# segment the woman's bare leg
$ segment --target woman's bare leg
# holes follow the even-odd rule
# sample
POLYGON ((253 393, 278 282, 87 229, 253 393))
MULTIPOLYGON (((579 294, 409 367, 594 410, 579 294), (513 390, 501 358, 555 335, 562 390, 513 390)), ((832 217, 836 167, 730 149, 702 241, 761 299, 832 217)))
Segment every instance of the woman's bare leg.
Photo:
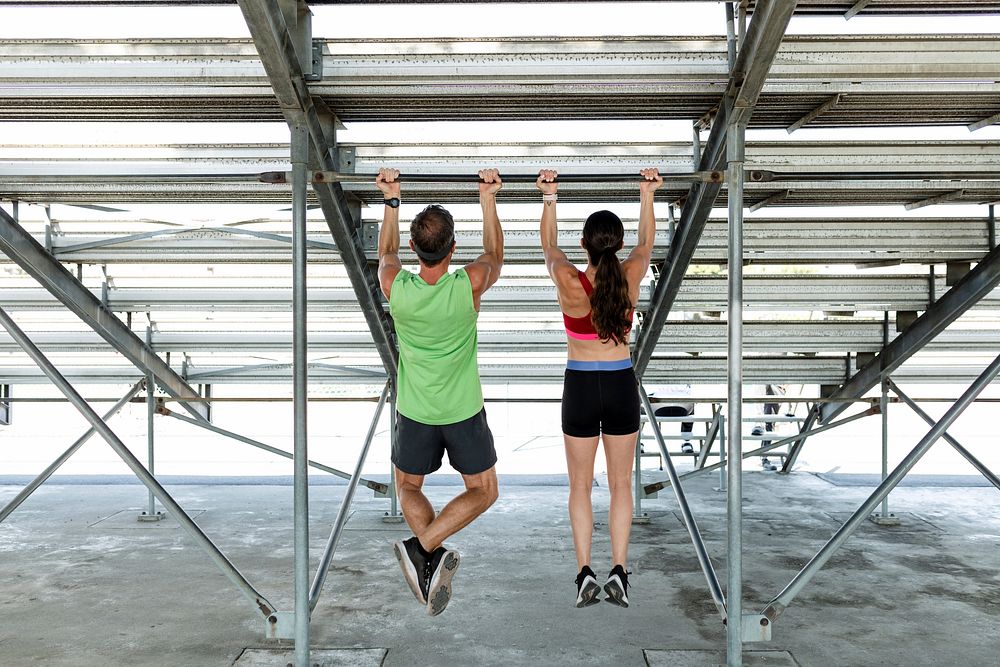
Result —
POLYGON ((602 435, 607 463, 609 491, 611 496, 609 514, 609 525, 612 550, 612 566, 619 563, 627 570, 627 559, 633 511, 632 479, 637 433, 626 435, 602 435))
POLYGON ((599 442, 599 437, 582 438, 564 435, 564 439, 570 488, 568 506, 574 541, 574 546, 579 569, 590 564, 591 544, 593 529, 593 515, 591 497, 596 453, 599 442))

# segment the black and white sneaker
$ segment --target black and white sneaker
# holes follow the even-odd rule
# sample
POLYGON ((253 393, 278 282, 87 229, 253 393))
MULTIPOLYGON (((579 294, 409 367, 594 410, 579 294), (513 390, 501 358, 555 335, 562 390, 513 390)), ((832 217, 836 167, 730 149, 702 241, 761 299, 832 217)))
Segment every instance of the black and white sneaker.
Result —
POLYGON ((439 546, 432 554, 426 565, 425 574, 427 597, 427 615, 435 616, 443 612, 449 603, 452 592, 451 583, 459 565, 460 559, 458 552, 439 546))
POLYGON ((609 574, 606 584, 604 585, 604 589, 607 594, 606 601, 610 602, 619 606, 628 608, 629 604, 628 595, 628 574, 621 565, 615 565, 609 574))
POLYGON ((689 441, 684 441, 681 447, 681 452, 684 454, 693 454, 694 451, 692 443, 689 441))
POLYGON ((577 608, 583 608, 600 602, 599 597, 600 587, 596 579, 596 575, 589 566, 584 566, 576 578, 576 583, 578 591, 578 595, 576 601, 577 608))
POLYGON ((394 551, 406 581, 418 601, 422 604, 426 604, 429 578, 426 576, 427 560, 422 554, 417 537, 415 536, 405 540, 399 540, 394 543, 394 551))

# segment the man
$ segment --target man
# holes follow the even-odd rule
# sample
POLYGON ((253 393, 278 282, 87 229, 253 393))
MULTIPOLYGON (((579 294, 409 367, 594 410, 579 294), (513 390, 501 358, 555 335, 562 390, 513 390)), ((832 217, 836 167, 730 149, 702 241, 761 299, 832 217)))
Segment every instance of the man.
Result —
POLYGON ((477 363, 477 321, 481 295, 498 280, 503 262, 503 237, 494 197, 503 185, 497 169, 480 170, 479 195, 483 218, 483 254, 470 264, 450 273, 449 268, 455 246, 452 214, 438 205, 427 206, 411 223, 409 246, 419 257, 419 274, 403 270, 398 256, 399 242, 398 212, 400 189, 398 170, 383 168, 375 181, 385 198, 384 218, 378 245, 380 286, 390 305, 399 344, 396 399, 398 443, 391 454, 396 473, 396 488, 402 512, 414 536, 393 545, 408 585, 430 615, 442 613, 451 598, 451 581, 459 564, 459 553, 443 546, 443 541, 472 522, 495 502, 498 495, 493 438, 487 423, 477 363), (440 468, 445 451, 452 467, 462 474, 466 490, 451 501, 437 514, 422 492, 424 477, 440 468))

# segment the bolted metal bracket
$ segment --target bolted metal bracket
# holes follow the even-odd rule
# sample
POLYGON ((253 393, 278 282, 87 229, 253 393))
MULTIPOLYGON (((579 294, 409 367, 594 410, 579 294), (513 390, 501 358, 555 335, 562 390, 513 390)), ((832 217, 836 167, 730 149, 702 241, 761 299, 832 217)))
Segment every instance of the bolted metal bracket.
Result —
POLYGON ((400 524, 404 522, 404 517, 400 514, 394 515, 386 512, 381 519, 383 523, 388 524, 400 524))
POLYGON ((869 516, 869 520, 876 525, 887 527, 901 526, 901 520, 895 515, 890 513, 887 517, 880 514, 873 514, 869 516))
POLYGON ((354 147, 346 147, 338 145, 336 149, 337 167, 337 171, 341 173, 356 173, 356 163, 355 165, 356 152, 354 147))
POLYGON ((323 78, 323 40, 313 38, 311 48, 311 72, 304 72, 303 77, 305 81, 321 81, 323 78))
POLYGON ((771 621, 765 616, 758 614, 743 614, 742 617, 741 633, 743 642, 764 642, 771 641, 771 621))
POLYGON ((167 515, 163 511, 158 511, 154 514, 149 514, 143 510, 137 517, 137 521, 142 522, 157 522, 166 519, 167 515))
POLYGON ((378 245, 379 225, 376 221, 362 220, 360 227, 360 235, 363 247, 365 251, 375 251, 378 245))
POLYGON ((266 618, 266 627, 265 631, 267 639, 294 639, 295 631, 295 616, 294 612, 288 612, 276 611, 266 618))
POLYGON ((651 523, 651 519, 647 513, 644 512, 638 515, 633 515, 631 521, 632 525, 647 525, 651 523))

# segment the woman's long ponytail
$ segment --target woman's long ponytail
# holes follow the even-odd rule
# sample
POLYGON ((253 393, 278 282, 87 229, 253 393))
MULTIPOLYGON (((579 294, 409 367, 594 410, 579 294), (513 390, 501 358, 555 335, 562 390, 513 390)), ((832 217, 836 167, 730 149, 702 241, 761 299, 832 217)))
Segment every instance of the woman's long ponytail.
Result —
POLYGON ((591 317, 595 330, 602 341, 613 341, 617 344, 627 344, 631 323, 632 306, 626 277, 616 253, 622 246, 624 228, 618 216, 609 211, 598 211, 591 215, 585 223, 583 234, 584 245, 596 269, 595 286, 590 298, 592 311, 591 317))

